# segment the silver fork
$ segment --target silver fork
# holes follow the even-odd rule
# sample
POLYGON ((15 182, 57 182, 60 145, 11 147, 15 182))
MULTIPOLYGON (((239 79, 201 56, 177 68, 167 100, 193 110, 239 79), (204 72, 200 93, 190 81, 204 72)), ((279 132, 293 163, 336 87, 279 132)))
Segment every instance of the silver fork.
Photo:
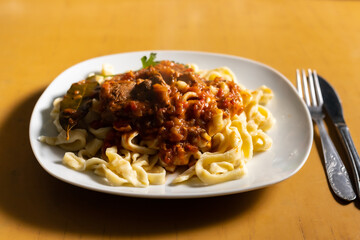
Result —
POLYGON ((325 128, 324 122, 323 105, 323 100, 316 71, 308 70, 308 77, 303 69, 301 74, 299 69, 296 70, 297 82, 297 90, 300 97, 304 99, 309 110, 312 118, 318 127, 323 151, 326 171, 329 183, 334 193, 340 198, 349 201, 354 200, 356 196, 351 184, 347 171, 336 149, 325 128))

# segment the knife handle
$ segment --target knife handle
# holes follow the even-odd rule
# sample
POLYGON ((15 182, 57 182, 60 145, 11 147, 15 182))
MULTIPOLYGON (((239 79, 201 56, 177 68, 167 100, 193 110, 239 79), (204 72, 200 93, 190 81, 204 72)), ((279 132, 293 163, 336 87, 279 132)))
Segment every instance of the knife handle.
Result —
POLYGON ((359 175, 360 171, 360 159, 358 154, 351 136, 348 127, 344 124, 338 124, 336 126, 341 137, 343 144, 346 149, 347 154, 350 160, 351 165, 353 172, 354 177, 356 186, 356 191, 358 195, 359 199, 360 197, 360 179, 359 175))
POLYGON ((317 125, 319 130, 324 157, 326 172, 330 186, 335 194, 342 199, 349 201, 353 200, 357 197, 353 189, 349 176, 343 163, 336 149, 325 128, 324 123, 322 119, 317 119, 313 118, 317 125))

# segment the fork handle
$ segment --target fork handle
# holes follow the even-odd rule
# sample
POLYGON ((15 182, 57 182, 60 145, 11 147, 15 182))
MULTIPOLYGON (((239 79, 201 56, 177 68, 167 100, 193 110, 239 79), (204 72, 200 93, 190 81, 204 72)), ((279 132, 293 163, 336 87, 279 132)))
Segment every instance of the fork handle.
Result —
POLYGON ((351 136, 348 127, 344 124, 339 124, 337 125, 336 126, 338 131, 341 136, 342 141, 347 151, 346 151, 348 156, 350 160, 350 164, 352 168, 356 186, 357 193, 359 198, 360 198, 360 179, 359 175, 360 171, 360 159, 358 154, 351 136))
POLYGON ((336 195, 342 199, 349 201, 353 200, 357 197, 352 187, 350 179, 345 167, 336 149, 325 128, 324 123, 322 119, 314 119, 317 125, 319 130, 324 157, 325 164, 327 177, 331 187, 333 191, 336 195))

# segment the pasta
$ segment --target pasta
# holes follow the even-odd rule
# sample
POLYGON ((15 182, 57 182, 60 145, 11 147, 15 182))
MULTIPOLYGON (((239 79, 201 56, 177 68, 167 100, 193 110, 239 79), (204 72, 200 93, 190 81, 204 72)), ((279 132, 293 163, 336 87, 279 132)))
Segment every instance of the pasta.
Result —
POLYGON ((65 96, 54 100, 51 116, 58 133, 55 137, 40 136, 39 140, 50 145, 62 147, 66 152, 63 158, 63 164, 77 171, 90 170, 103 177, 112 185, 142 187, 165 184, 167 172, 173 172, 180 166, 187 166, 186 170, 180 174, 173 180, 172 184, 179 184, 195 177, 205 184, 216 184, 241 178, 247 172, 246 164, 253 156, 254 152, 267 151, 272 146, 272 140, 266 133, 276 121, 265 105, 274 97, 271 89, 262 85, 253 92, 236 83, 236 77, 228 67, 222 67, 211 70, 201 70, 194 64, 185 65, 167 61, 163 61, 137 71, 114 75, 112 66, 104 64, 102 74, 93 74, 87 79, 73 85, 65 96), (77 109, 71 109, 73 101, 80 98, 77 109), (87 89, 79 95, 82 89, 87 89))

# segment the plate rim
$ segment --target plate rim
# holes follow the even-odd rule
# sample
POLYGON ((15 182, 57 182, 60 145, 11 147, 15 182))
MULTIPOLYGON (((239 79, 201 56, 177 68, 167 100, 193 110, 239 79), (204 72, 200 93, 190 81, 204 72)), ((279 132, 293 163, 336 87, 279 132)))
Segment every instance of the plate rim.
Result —
POLYGON ((104 193, 129 197, 147 198, 166 199, 200 198, 222 196, 239 193, 250 191, 270 186, 283 181, 291 177, 299 171, 305 164, 309 156, 311 150, 313 139, 313 127, 310 114, 305 104, 297 94, 295 87, 291 83, 284 75, 277 70, 261 62, 251 59, 239 56, 227 54, 201 51, 177 50, 143 50, 141 51, 135 51, 115 53, 90 58, 77 63, 67 68, 55 77, 46 87, 34 106, 29 123, 29 138, 31 147, 34 155, 41 167, 52 176, 62 181, 78 187, 104 193), (46 94, 51 85, 59 78, 67 72, 75 68, 84 63, 93 61, 99 58, 106 57, 112 57, 130 54, 147 54, 151 52, 171 54, 173 53, 180 54, 187 54, 206 55, 214 57, 224 57, 236 60, 239 60, 251 63, 267 69, 280 77, 290 88, 296 96, 299 99, 305 113, 305 117, 309 126, 307 144, 306 150, 303 153, 303 157, 299 165, 287 176, 277 180, 257 186, 252 186, 239 189, 226 190, 217 192, 193 193, 151 194, 147 193, 115 191, 116 187, 111 186, 114 190, 104 189, 93 186, 89 186, 78 183, 61 176, 58 176, 48 169, 40 159, 41 158, 35 149, 34 145, 38 138, 32 136, 32 132, 35 119, 35 115, 38 109, 42 99, 46 94))

